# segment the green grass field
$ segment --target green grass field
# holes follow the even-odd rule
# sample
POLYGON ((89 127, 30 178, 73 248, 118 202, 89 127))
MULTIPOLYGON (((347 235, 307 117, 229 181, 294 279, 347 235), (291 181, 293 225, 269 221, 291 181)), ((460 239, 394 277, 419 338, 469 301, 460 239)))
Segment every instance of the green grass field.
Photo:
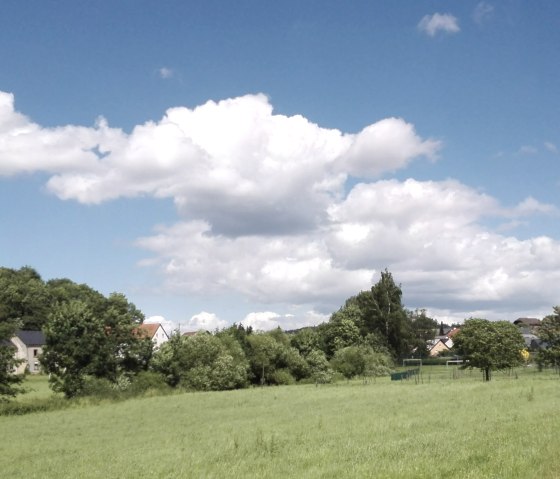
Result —
MULTIPOLYGON (((12 417, 0 417, 0 476, 8 478, 391 478, 560 478, 560 400, 560 381, 557 375, 524 370, 513 376, 497 374, 491 383, 483 383, 478 372, 464 373, 460 379, 453 379, 452 369, 425 367, 420 381, 391 382, 386 377, 366 385, 359 381, 322 386, 305 385, 207 393, 188 393, 77 407, 63 410, 12 417)), ((40 385, 41 379, 35 379, 35 395, 48 394, 40 385)))

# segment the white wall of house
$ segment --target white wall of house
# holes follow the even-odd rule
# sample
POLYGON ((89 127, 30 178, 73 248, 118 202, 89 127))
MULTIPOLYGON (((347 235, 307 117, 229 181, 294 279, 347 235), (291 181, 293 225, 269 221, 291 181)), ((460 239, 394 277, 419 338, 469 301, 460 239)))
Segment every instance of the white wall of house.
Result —
POLYGON ((167 334, 163 328, 161 324, 160 324, 158 328, 152 338, 155 348, 159 348, 161 345, 169 340, 169 338, 167 334))
POLYGON ((23 374, 27 369, 31 374, 36 374, 40 372, 39 356, 42 352, 42 346, 26 346, 21 339, 16 336, 11 338, 12 345, 13 343, 16 348, 15 358, 19 359, 24 361, 17 366, 15 373, 18 374, 23 374))

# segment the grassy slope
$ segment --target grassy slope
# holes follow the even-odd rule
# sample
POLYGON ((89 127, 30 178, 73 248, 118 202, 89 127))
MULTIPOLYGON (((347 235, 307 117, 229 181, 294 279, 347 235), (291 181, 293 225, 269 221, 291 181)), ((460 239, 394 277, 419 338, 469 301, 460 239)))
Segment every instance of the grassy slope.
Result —
POLYGON ((148 398, 17 417, 0 417, 0 469, 3 478, 131 478, 236 477, 325 478, 356 477, 394 478, 554 478, 560 475, 558 398, 560 381, 549 376, 527 375, 514 380, 500 378, 488 384, 466 378, 458 381, 432 376, 428 384, 426 374, 424 384, 392 383, 384 379, 366 386, 358 382, 321 387, 307 386, 269 388, 216 393, 200 393, 148 398))

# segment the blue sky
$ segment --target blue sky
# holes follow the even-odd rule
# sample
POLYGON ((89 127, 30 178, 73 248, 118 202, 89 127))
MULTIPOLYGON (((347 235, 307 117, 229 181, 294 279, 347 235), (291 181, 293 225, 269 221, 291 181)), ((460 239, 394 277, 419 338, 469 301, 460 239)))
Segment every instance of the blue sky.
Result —
POLYGON ((242 321, 260 328, 301 326, 321 322, 349 296, 374 284, 386 267, 402 285, 407 308, 426 308, 435 318, 455 322, 473 315, 498 319, 546 315, 559 300, 556 286, 560 277, 560 71, 560 5, 557 1, 525 2, 354 1, 208 2, 109 1, 5 1, 0 19, 0 265, 9 267, 34 266, 45 279, 66 277, 104 292, 121 291, 150 317, 159 316, 183 329, 212 328, 242 321))

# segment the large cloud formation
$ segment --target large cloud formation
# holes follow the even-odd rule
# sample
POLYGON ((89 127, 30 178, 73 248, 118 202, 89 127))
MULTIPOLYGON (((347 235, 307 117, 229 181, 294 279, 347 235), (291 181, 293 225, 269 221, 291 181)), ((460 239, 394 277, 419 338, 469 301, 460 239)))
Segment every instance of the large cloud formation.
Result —
MULTIPOLYGON (((511 221, 531 214, 556 212, 555 208, 528 197, 509 209, 492 197, 451 179, 439 182, 389 179, 390 173, 403 168, 419 157, 435 160, 442 144, 419 136, 412 125, 399 118, 383 119, 354 134, 320 127, 301 116, 277 115, 265 95, 249 95, 217 102, 210 101, 195 108, 180 107, 169 109, 161 120, 136 126, 129 135, 100 118, 94 127, 68 126, 44 129, 15 110, 13 95, 0 92, 0 176, 37 171, 50 174, 46 187, 59 198, 94 204, 122 197, 149 196, 174 199, 180 219, 173 225, 161 226, 152 236, 138 239, 137 244, 152 254, 144 263, 163 271, 167 288, 178 292, 231 292, 264 303, 309 306, 323 313, 376 280, 380 269, 388 267, 403 284, 410 304, 458 314, 483 308, 498 310, 505 304, 520 311, 554 304, 553 286, 560 278, 560 242, 543 236, 522 240, 500 234, 484 226, 488 220, 511 221)), ((285 317, 266 312, 268 324, 285 317)))

